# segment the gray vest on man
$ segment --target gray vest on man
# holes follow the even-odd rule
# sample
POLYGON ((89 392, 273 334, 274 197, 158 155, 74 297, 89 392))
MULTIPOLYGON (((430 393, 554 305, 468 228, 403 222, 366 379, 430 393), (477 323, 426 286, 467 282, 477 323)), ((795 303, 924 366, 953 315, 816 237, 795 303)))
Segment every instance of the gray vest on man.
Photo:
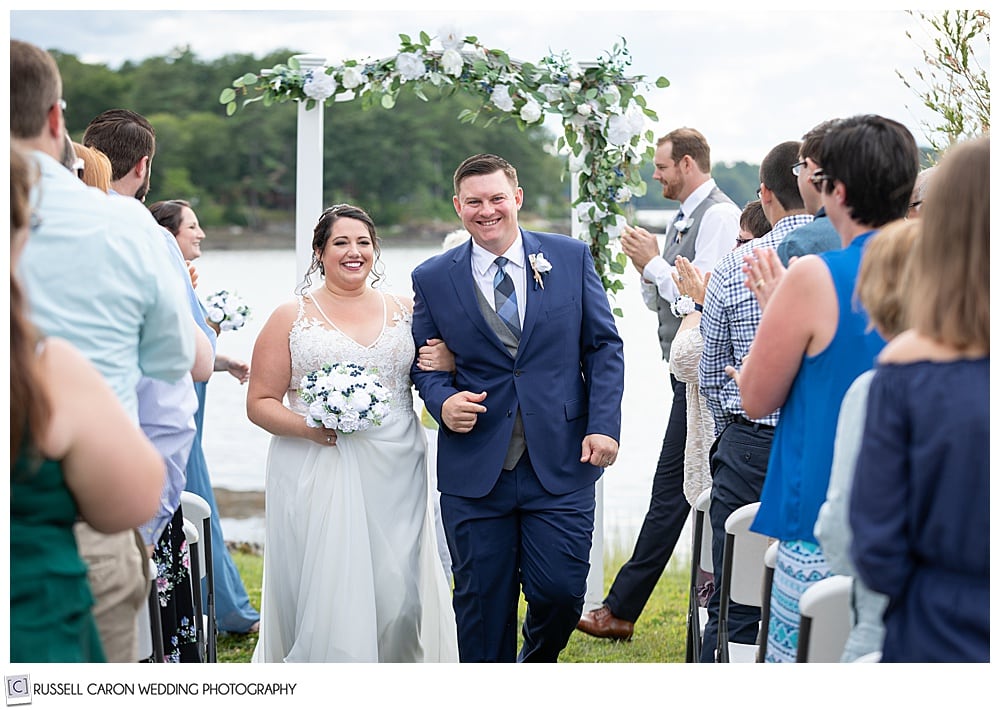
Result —
MULTIPOLYGON (((512 357, 516 356, 519 345, 519 340, 503 322, 493 307, 477 286, 475 290, 479 307, 485 319, 512 357)), ((516 414, 511 438, 503 466, 503 470, 512 470, 526 449, 523 423, 519 407, 516 414)))
MULTIPOLYGON (((714 205, 722 203, 736 204, 716 186, 704 199, 700 202, 691 215, 685 215, 685 220, 691 220, 691 227, 682 235, 678 235, 673 222, 666 233, 663 258, 671 266, 678 255, 693 261, 695 257, 695 244, 702 219, 706 211, 714 205)), ((664 360, 669 360, 671 346, 680 324, 680 319, 672 313, 669 302, 663 299, 657 291, 656 308, 658 323, 658 334, 664 360)))

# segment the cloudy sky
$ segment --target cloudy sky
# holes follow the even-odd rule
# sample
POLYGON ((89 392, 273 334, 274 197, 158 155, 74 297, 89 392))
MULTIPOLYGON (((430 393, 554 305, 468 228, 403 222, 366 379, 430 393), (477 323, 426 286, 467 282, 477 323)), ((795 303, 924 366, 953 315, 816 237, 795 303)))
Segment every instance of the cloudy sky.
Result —
POLYGON ((422 11, 394 9, 392 3, 376 0, 352 5, 374 9, 320 12, 289 10, 227 10, 225 4, 208 3, 220 9, 195 11, 175 2, 176 10, 134 11, 134 3, 105 4, 100 10, 58 10, 61 4, 41 2, 10 13, 10 36, 108 65, 167 54, 174 46, 187 45, 204 61, 231 52, 262 54, 281 47, 325 56, 331 63, 350 58, 378 58, 395 53, 400 32, 416 36, 422 30, 432 35, 448 25, 478 37, 485 46, 505 49, 515 58, 534 62, 550 51, 567 50, 578 62, 598 58, 624 36, 633 58, 631 72, 653 78, 664 75, 672 83, 667 89, 651 89, 645 94, 660 119, 652 128, 659 135, 684 124, 700 129, 710 141, 714 160, 758 162, 773 145, 799 136, 824 119, 872 111, 903 121, 925 145, 923 123, 933 118, 896 75, 897 68, 909 76, 921 60, 920 46, 931 46, 922 25, 901 9, 879 10, 854 9, 806 12, 771 3, 744 3, 741 10, 726 10, 709 2, 702 11, 650 10, 657 4, 636 0, 621 4, 631 9, 612 11, 559 10, 572 4, 539 0, 526 7, 508 1, 492 12, 465 10, 455 3, 421 1, 422 11))

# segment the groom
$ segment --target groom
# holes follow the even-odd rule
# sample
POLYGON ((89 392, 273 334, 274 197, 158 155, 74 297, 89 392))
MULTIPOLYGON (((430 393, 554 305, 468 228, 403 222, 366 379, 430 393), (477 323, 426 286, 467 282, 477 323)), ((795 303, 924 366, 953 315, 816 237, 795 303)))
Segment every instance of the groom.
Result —
POLYGON ((412 370, 412 379, 429 411, 439 423, 437 475, 442 515, 453 564, 460 661, 556 661, 580 617, 585 595, 595 511, 595 482, 617 456, 624 371, 623 346, 587 245, 567 236, 521 230, 516 217, 524 199, 514 167, 500 156, 481 154, 466 159, 454 173, 454 207, 473 239, 419 265, 412 274, 414 293, 413 336, 418 347, 431 338, 442 338, 455 357, 455 373, 412 370), (519 584, 527 602, 522 651, 516 657, 519 584))

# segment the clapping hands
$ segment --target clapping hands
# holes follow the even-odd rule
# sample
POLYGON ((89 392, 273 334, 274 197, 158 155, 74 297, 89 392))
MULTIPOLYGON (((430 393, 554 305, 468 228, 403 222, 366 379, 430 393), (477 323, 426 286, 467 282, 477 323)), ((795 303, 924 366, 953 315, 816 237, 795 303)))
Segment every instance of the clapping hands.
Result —
POLYGON ((691 261, 682 256, 677 256, 675 260, 675 271, 670 273, 680 294, 690 296, 695 303, 703 305, 708 282, 711 276, 711 272, 702 273, 691 261))

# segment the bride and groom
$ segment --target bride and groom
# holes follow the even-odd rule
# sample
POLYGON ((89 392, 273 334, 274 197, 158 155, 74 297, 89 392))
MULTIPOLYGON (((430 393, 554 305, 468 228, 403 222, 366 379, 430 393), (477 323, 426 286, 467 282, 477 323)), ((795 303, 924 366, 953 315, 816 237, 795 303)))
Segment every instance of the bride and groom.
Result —
POLYGON ((495 155, 477 155, 465 160, 455 173, 455 208, 473 239, 419 265, 412 274, 415 302, 370 288, 368 277, 379 256, 374 224, 362 210, 341 204, 325 211, 314 232, 312 272, 321 273, 324 285, 275 310, 255 343, 247 407, 250 420, 274 434, 267 462, 265 553, 261 629, 254 661, 556 661, 582 613, 594 519, 596 480, 617 455, 624 365, 621 342, 605 294, 586 245, 569 237, 521 230, 516 217, 524 198, 513 166, 495 155), (337 360, 377 369, 381 384, 391 392, 391 412, 380 426, 349 435, 305 424, 308 408, 297 393, 301 377, 337 360), (425 465, 425 440, 412 404, 411 381, 439 425, 437 475, 442 516, 453 564, 454 590, 450 591, 437 556, 425 465), (517 653, 517 603, 522 588, 527 602, 521 652, 517 653), (443 340, 448 350, 420 347, 433 339, 443 340))

